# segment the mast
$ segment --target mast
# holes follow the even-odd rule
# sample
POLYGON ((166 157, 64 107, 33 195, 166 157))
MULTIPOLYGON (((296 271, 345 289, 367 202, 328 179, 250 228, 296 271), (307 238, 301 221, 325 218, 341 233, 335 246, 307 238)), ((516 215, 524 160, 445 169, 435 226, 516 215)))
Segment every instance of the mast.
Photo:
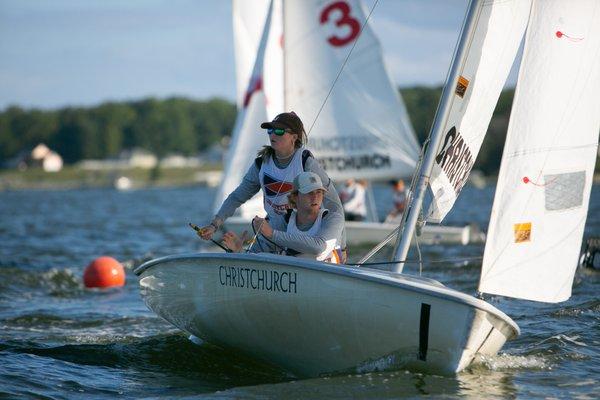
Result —
MULTIPOLYGON (((471 0, 455 53, 452 65, 447 78, 430 135, 430 142, 426 150, 425 157, 420 169, 417 183, 415 187, 415 193, 407 210, 405 221, 398 236, 391 261, 404 261, 408 253, 413 235, 415 231, 422 205, 429 182, 437 151, 444 136, 443 130, 450 112, 452 96, 454 95, 454 88, 464 64, 477 22, 480 5, 484 0, 471 0)), ((394 265, 393 271, 401 274, 405 262, 401 262, 394 265)))
POLYGON ((287 41, 286 34, 286 19, 285 4, 285 0, 281 0, 281 10, 282 30, 281 34, 282 42, 282 47, 283 69, 283 110, 280 112, 288 112, 287 89, 287 68, 286 45, 287 41))

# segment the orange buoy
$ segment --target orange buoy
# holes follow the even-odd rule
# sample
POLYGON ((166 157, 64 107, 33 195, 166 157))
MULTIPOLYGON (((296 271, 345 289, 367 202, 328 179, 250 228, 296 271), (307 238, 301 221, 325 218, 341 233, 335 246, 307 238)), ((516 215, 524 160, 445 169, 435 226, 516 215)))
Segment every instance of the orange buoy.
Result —
POLYGON ((83 278, 85 286, 89 288, 95 287, 100 288, 105 288, 115 286, 123 286, 125 283, 125 274, 123 266, 114 258, 106 256, 102 256, 94 260, 86 267, 83 278))

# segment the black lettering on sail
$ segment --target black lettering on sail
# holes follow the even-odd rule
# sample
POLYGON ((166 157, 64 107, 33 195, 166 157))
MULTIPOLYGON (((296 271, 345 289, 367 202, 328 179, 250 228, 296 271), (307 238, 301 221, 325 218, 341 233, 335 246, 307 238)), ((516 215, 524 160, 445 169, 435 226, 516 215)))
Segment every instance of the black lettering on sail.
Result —
POLYGON ((446 135, 444 139, 444 143, 440 152, 436 157, 436 161, 440 168, 444 169, 446 162, 449 157, 447 154, 448 149, 452 144, 456 135, 456 128, 452 127, 446 135))
POLYGON ((460 193, 473 166, 474 162, 472 153, 466 142, 458 131, 453 126, 447 133, 444 139, 444 143, 441 150, 436 157, 435 161, 439 166, 447 177, 450 183, 453 187, 456 195, 460 193))
POLYGON ((465 147, 464 141, 462 137, 458 136, 449 151, 451 155, 450 165, 446 168, 448 177, 452 177, 456 176, 456 173, 459 166, 463 151, 463 147, 465 147))
POLYGON ((373 154, 352 155, 336 156, 325 156, 319 157, 319 162, 324 170, 331 171, 344 171, 368 169, 375 170, 385 169, 391 167, 391 157, 386 154, 373 153, 373 154))

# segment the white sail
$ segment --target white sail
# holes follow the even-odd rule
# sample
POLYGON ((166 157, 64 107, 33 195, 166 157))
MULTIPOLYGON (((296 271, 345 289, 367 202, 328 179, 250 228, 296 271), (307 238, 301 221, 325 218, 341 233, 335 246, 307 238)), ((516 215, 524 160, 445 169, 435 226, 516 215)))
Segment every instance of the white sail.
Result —
MULTIPOLYGON (((258 150, 269 142, 267 136, 259 127, 262 122, 266 121, 268 117, 267 112, 264 75, 263 67, 268 45, 272 14, 272 6, 269 6, 259 47, 256 53, 253 69, 249 79, 237 114, 230 146, 227 153, 223 180, 214 201, 214 212, 218 210, 225 199, 239 184, 255 157, 258 150)), ((255 201, 249 204, 256 204, 259 202, 255 201)))
MULTIPOLYGON (((270 24, 263 63, 264 79, 264 86, 266 97, 267 119, 271 120, 280 113, 287 111, 285 101, 284 66, 283 7, 283 0, 273 0, 271 22, 270 24)), ((256 128, 259 129, 259 124, 256 128)))
MULTIPOLYGON (((233 24, 237 87, 237 108, 242 108, 247 96, 248 81, 250 80, 256 60, 261 38, 265 29, 265 22, 272 0, 233 0, 233 24)), ((282 0, 273 0, 273 9, 269 26, 268 36, 263 59, 263 87, 266 94, 267 115, 271 119, 285 109, 284 95, 283 32, 283 9, 282 0)))
POLYGON ((237 105, 238 109, 242 108, 249 80, 250 80, 264 28, 267 15, 271 0, 233 0, 232 5, 233 25, 235 60, 236 69, 237 105))
POLYGON ((593 0, 545 0, 534 2, 532 9, 519 76, 495 198, 485 251, 479 290, 484 292, 545 302, 557 302, 569 299, 588 208, 600 126, 600 2, 593 0))
POLYGON ((288 109, 295 111, 303 121, 309 137, 309 147, 322 164, 331 178, 337 180, 351 178, 388 179, 412 175, 418 154, 418 145, 404 105, 390 79, 384 66, 381 47, 368 23, 361 32, 366 17, 358 1, 348 0, 333 2, 325 2, 318 0, 285 0, 284 7, 286 104, 288 109), (352 54, 336 82, 336 78, 351 48, 356 44, 352 54), (335 81, 335 85, 320 115, 318 113, 335 81))
POLYGON ((479 151, 500 94, 510 71, 526 27, 530 9, 530 0, 497 0, 478 2, 476 13, 476 26, 468 40, 468 54, 460 68, 460 73, 450 107, 450 112, 443 128, 445 136, 438 150, 431 176, 430 187, 433 199, 427 214, 427 221, 439 223, 450 210, 466 181, 479 151))

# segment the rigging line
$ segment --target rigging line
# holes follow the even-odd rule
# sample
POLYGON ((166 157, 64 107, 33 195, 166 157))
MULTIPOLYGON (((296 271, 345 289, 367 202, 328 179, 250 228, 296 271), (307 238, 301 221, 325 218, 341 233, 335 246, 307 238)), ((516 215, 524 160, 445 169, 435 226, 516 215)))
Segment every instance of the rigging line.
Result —
MULTIPOLYGON (((320 115, 338 80, 353 51, 361 36, 379 0, 375 0, 375 1, 361 28, 359 33, 340 68, 332 84, 330 89, 323 102, 308 131, 306 134, 307 139, 314 126, 320 115)), ((263 219, 253 239, 256 240, 260 231, 265 220, 263 219)), ((281 185, 277 191, 275 196, 278 196, 281 189, 281 185)), ((246 252, 250 251, 250 246, 247 247, 246 252)), ((287 178, 287 172, 286 175, 287 178)))
POLYGON ((422 276, 423 263, 422 256, 421 252, 417 235, 415 229, 415 232, 413 233, 416 246, 418 254, 419 270, 419 276, 422 276))
POLYGON ((377 245, 366 254, 363 258, 359 260, 358 265, 362 265, 374 255, 380 251, 383 247, 395 237, 400 229, 400 225, 391 232, 386 236, 386 238, 377 245))
MULTIPOLYGON (((260 233, 264 239, 270 243, 274 245, 275 254, 281 254, 281 253, 284 249, 282 248, 274 242, 258 231, 254 229, 254 225, 251 223, 252 228, 254 232, 254 237, 256 241, 257 242, 261 252, 266 252, 262 246, 258 237, 260 233)), ((248 252, 250 247, 250 245, 246 250, 246 252, 248 252)), ((268 218, 263 219, 266 221, 267 219, 268 218)), ((250 243, 251 246, 254 243, 250 243)), ((261 225, 262 227, 262 222, 261 225)))
MULTIPOLYGON (((268 216, 266 216, 261 223, 258 228, 258 230, 256 230, 253 223, 253 218, 250 223, 254 232, 254 235, 250 241, 245 251, 247 254, 250 250, 253 244, 258 241, 258 245, 263 253, 264 251, 262 245, 258 236, 265 221, 268 216)), ((267 17, 263 31, 262 35, 265 36, 265 28, 267 31, 267 40, 271 33, 271 20, 273 13, 273 0, 269 1, 269 7, 267 17)), ((264 51, 262 55, 262 60, 259 61, 262 62, 261 71, 261 75, 264 75, 264 66, 266 50, 267 45, 265 43, 264 51)), ((284 107, 285 105, 285 43, 283 48, 284 76, 284 86, 283 90, 284 98, 284 107)), ((284 29, 285 18, 282 14, 282 26, 284 29)), ((278 196, 282 186, 281 184, 276 194, 278 196)), ((272 158, 276 158, 274 150, 272 158)), ((260 168, 259 170, 259 181, 260 179, 260 168)), ((295 151, 292 154, 293 157, 295 155, 295 151)), ((262 42, 263 38, 261 38, 261 46, 262 42)), ((259 53, 260 51, 260 45, 259 47, 259 53)), ((262 196, 265 196, 264 192, 262 196)), ((243 249, 243 242, 242 247, 243 249)))
POLYGON ((449 259, 435 260, 432 261, 428 260, 398 260, 377 262, 367 263, 350 263, 344 264, 350 266, 359 266, 382 265, 386 265, 402 263, 407 264, 416 264, 421 263, 426 261, 428 264, 451 263, 461 262, 468 261, 479 261, 484 258, 480 256, 475 257, 469 257, 449 259))
POLYGON ((398 232, 403 234, 406 222, 408 218, 409 213, 412 207, 412 202, 416 189, 419 177, 419 172, 424 161, 425 155, 430 141, 430 137, 427 137, 422 146, 418 161, 415 167, 415 173, 413 173, 408 191, 405 202, 405 209, 401 219, 398 232))
MULTIPOLYGON (((385 239, 368 252, 359 262, 360 265, 365 264, 366 266, 366 261, 373 257, 376 254, 388 243, 395 238, 398 233, 402 230, 405 221, 405 217, 403 214, 400 224, 391 232, 387 235, 385 239)), ((423 144, 418 160, 416 164, 415 169, 417 171, 419 170, 424 158, 424 154, 428 145, 430 139, 428 137, 423 144)), ((407 196, 406 205, 410 203, 416 182, 416 177, 419 175, 415 173, 412 177, 407 196)), ((407 215, 407 209, 405 209, 404 214, 407 215)))
POLYGON ((356 45, 360 39, 365 28, 379 0, 375 0, 373 5, 362 26, 358 35, 340 68, 337 75, 332 84, 329 91, 324 100, 308 131, 307 136, 311 133, 313 128, 321 113, 336 84, 356 45))

